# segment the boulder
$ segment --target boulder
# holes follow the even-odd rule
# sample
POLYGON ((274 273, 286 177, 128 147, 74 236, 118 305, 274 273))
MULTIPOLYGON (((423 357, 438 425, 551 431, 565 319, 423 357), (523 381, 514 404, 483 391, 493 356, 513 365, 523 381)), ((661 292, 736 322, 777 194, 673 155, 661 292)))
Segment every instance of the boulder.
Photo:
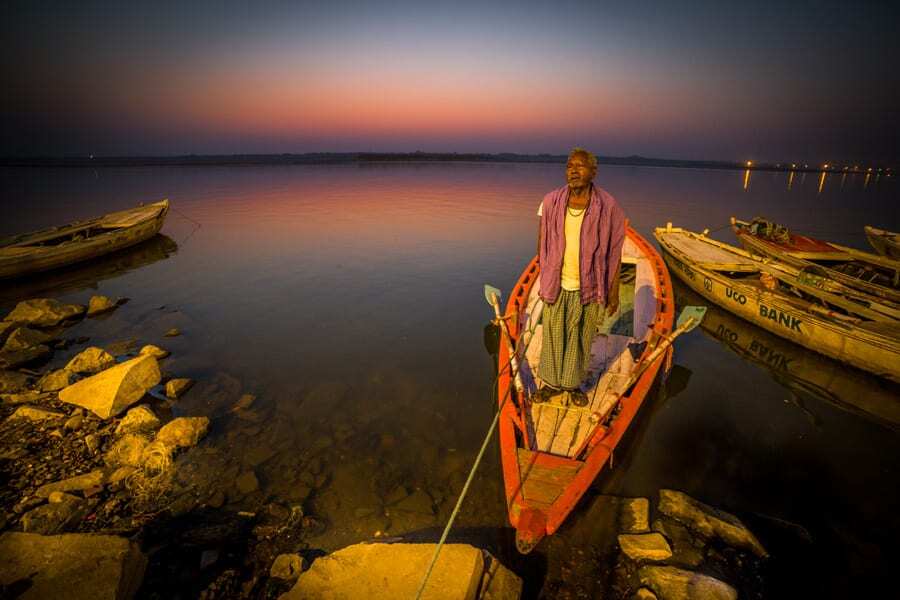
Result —
POLYGON ((664 535, 669 542, 673 552, 673 557, 669 564, 693 568, 701 564, 704 559, 703 544, 699 543, 687 527, 676 521, 666 518, 658 518, 653 521, 652 529, 664 535))
POLYGON ((64 402, 77 405, 90 410, 100 417, 105 419, 118 414, 142 398, 149 388, 159 383, 161 376, 156 358, 152 356, 140 356, 117 365, 65 388, 59 392, 59 399, 64 402))
POLYGON ((648 587, 658 596, 667 600, 737 600, 737 591, 726 583, 712 577, 695 572, 668 566, 644 566, 638 570, 638 575, 641 585, 648 587))
POLYGON ((146 438, 136 434, 129 433, 121 437, 110 449, 104 456, 104 460, 108 465, 115 466, 123 466, 138 467, 143 464, 142 458, 143 453, 149 442, 146 438))
POLYGON ((3 346, 4 352, 14 352, 27 349, 38 346, 45 343, 50 340, 53 336, 44 332, 39 331, 26 326, 19 326, 9 336, 3 346))
POLYGON ((72 384, 72 373, 65 369, 58 369, 43 376, 38 382, 38 386, 41 391, 48 392, 56 392, 72 384))
POLYGON ((103 485, 105 478, 104 472, 98 469, 85 474, 79 475, 74 477, 40 486, 35 493, 38 497, 45 498, 49 497, 51 493, 58 491, 62 492, 81 491, 103 485))
POLYGON ((270 570, 270 577, 292 581, 297 579, 305 568, 305 560, 299 554, 282 554, 277 556, 270 570))
POLYGON ((124 600, 135 595, 142 581, 147 562, 137 544, 116 536, 85 534, 71 534, 44 536, 30 533, 6 532, 0 538, 0 556, 4 557, 0 564, 0 586, 20 600, 33 600, 64 597, 68 600, 124 600))
POLYGON ((34 421, 38 421, 65 417, 65 414, 57 411, 47 410, 29 406, 20 406, 8 419, 24 418, 34 421))
POLYGON ((64 304, 54 299, 30 299, 18 303, 16 307, 4 319, 5 321, 28 324, 40 327, 51 327, 57 325, 65 320, 79 316, 85 312, 86 308, 80 305, 64 304))
POLYGON ((94 374, 106 369, 115 364, 115 358, 110 354, 101 348, 95 347, 89 347, 81 352, 69 361, 64 369, 73 373, 84 374, 94 374))
POLYGON ((735 547, 749 551, 761 558, 767 557, 768 554, 756 537, 750 532, 736 516, 709 506, 680 491, 661 489, 660 494, 660 501, 657 509, 662 513, 686 525, 692 530, 705 537, 717 537, 735 547))
POLYGON ((165 389, 166 396, 173 399, 176 399, 182 396, 193 384, 193 380, 186 378, 178 378, 169 380, 166 384, 165 389))
POLYGON ((153 345, 145 345, 139 350, 139 355, 148 355, 153 356, 159 360, 165 358, 170 355, 170 352, 157 346, 153 345))
POLYGON ((86 316, 91 317, 95 315, 110 311, 114 309, 118 306, 118 303, 103 295, 95 295, 90 298, 86 316))
POLYGON ((662 561, 672 557, 672 551, 666 539, 659 533, 645 533, 643 534, 619 534, 618 541, 622 552, 629 558, 636 561, 662 561))
MULTIPOLYGON (((350 546, 316 560, 307 571, 301 574, 293 588, 281 596, 279 600, 294 600, 316 598, 414 598, 434 552, 435 544, 398 544, 359 544, 350 546)), ((481 550, 465 544, 445 544, 442 549, 421 598, 429 600, 447 599, 472 600, 477 597, 484 570, 484 561, 481 550)))
POLYGON ((191 447, 195 445, 204 437, 207 432, 210 420, 206 417, 178 417, 161 428, 156 435, 155 440, 164 444, 174 449, 191 447))
POLYGON ((6 394, 11 393, 16 393, 26 389, 30 381, 29 377, 25 374, 14 371, 0 370, 0 393, 6 394))
POLYGON ((23 532, 49 535, 61 532, 77 524, 87 513, 87 506, 86 502, 73 496, 66 495, 61 498, 57 496, 57 501, 39 506, 24 514, 21 519, 23 532))
POLYGON ((51 355, 52 351, 49 346, 42 344, 30 348, 12 351, 0 351, 0 369, 14 369, 43 359, 51 355))
POLYGON ((149 407, 142 405, 130 409, 115 430, 116 435, 149 431, 157 429, 160 425, 160 421, 149 407))

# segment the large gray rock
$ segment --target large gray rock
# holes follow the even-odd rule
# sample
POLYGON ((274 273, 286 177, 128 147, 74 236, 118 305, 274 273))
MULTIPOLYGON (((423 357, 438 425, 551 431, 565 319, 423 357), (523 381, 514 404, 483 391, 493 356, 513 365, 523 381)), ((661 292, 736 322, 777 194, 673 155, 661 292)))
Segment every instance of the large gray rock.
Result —
POLYGON ((54 492, 60 492, 81 491, 102 485, 105 481, 105 473, 101 470, 97 469, 88 473, 40 486, 35 493, 37 497, 47 498, 54 492))
POLYGON ((619 534, 618 541, 622 552, 629 558, 636 561, 662 561, 672 557, 672 551, 665 537, 663 537, 660 533, 655 533, 633 534, 619 534))
POLYGON ((709 506, 680 491, 661 489, 660 494, 660 501, 657 509, 662 513, 686 525, 694 531, 705 537, 717 537, 734 547, 750 551, 761 558, 769 555, 756 537, 743 524, 736 516, 709 506))
POLYGON ((39 327, 52 327, 68 319, 82 315, 87 308, 80 305, 64 304, 54 299, 30 299, 18 303, 16 307, 4 319, 5 321, 29 324, 39 327))
POLYGON ((69 600, 125 600, 134 596, 141 584, 147 561, 136 544, 126 539, 113 536, 85 534, 70 534, 47 536, 29 533, 8 532, 0 537, 0 585, 20 600, 40 600, 62 598, 69 600))
POLYGON ((59 399, 64 402, 80 406, 90 410, 103 419, 117 415, 142 398, 151 387, 159 383, 161 376, 156 357, 145 355, 126 361, 65 388, 59 392, 59 399))
MULTIPOLYGON (((434 552, 434 544, 399 544, 359 544, 350 546, 314 561, 309 570, 302 573, 294 587, 279 600, 308 600, 318 598, 347 599, 364 598, 414 598, 434 552)), ((429 600, 473 600, 477 597, 484 570, 484 561, 481 550, 464 544, 445 544, 421 598, 429 600)))
POLYGON ((645 566, 639 569, 638 574, 641 585, 648 587, 658 596, 667 600, 737 600, 737 591, 726 583, 712 577, 698 573, 668 566, 645 566))
POLYGON ((44 332, 25 326, 20 326, 11 333, 3 346, 3 350, 7 352, 14 352, 38 346, 50 340, 53 336, 44 332))
POLYGON ((19 392, 27 388, 30 381, 28 376, 20 372, 4 370, 0 370, 0 393, 6 394, 19 392))
POLYGON ((149 407, 142 405, 130 409, 115 430, 116 435, 149 431, 157 429, 160 425, 160 421, 149 407))
POLYGON ((164 444, 174 449, 191 447, 197 444, 205 435, 208 429, 209 421, 208 417, 179 417, 168 423, 159 430, 156 435, 155 440, 164 444))
POLYGON ((115 358, 110 354, 101 348, 95 347, 88 347, 70 360, 65 367, 67 371, 80 374, 94 374, 106 369, 115 364, 115 358))

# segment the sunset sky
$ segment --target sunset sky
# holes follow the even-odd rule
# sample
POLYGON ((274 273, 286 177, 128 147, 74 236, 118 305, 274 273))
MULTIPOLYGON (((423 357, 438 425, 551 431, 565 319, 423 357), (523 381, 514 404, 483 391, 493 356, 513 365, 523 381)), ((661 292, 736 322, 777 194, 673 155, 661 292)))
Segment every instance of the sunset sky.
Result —
POLYGON ((438 6, 423 2, 147 2, 43 2, 37 0, 5 2, 1 11, 4 84, 0 122, 0 156, 225 154, 303 152, 409 151, 561 153, 578 144, 604 155, 764 161, 876 160, 898 161, 899 85, 897 18, 888 2, 684 2, 558 2, 546 3, 446 2, 438 6))

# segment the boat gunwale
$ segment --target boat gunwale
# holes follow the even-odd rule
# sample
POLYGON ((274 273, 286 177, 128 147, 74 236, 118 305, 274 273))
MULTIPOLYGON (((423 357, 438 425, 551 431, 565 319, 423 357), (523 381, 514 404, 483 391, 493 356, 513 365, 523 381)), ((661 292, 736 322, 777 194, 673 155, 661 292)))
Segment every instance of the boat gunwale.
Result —
MULTIPOLYGON (((668 370, 671 364, 672 352, 671 346, 652 362, 635 383, 619 400, 621 410, 606 429, 599 425, 589 438, 585 457, 580 460, 527 449, 537 454, 537 461, 543 455, 581 465, 574 477, 564 486, 556 500, 547 507, 536 507, 525 499, 523 493, 523 481, 519 474, 518 451, 519 445, 516 438, 517 421, 523 421, 522 416, 516 414, 515 402, 503 402, 504 395, 512 392, 509 370, 501 373, 498 379, 498 400, 501 404, 500 435, 501 460, 509 518, 512 525, 517 528, 521 512, 526 509, 536 510, 544 515, 546 523, 545 535, 553 535, 610 459, 613 449, 617 446, 628 429, 663 366, 668 370)), ((629 226, 625 232, 650 263, 656 289, 656 310, 651 329, 660 335, 671 333, 674 322, 674 293, 671 279, 662 257, 650 243, 629 226)), ((517 315, 527 301, 531 287, 538 281, 539 267, 535 256, 520 276, 507 303, 506 314, 517 315)), ((518 319, 510 319, 511 338, 516 341, 520 333, 518 319)), ((508 351, 502 345, 497 360, 502 369, 508 360, 508 351)), ((648 356, 653 349, 649 344, 641 358, 648 356)))

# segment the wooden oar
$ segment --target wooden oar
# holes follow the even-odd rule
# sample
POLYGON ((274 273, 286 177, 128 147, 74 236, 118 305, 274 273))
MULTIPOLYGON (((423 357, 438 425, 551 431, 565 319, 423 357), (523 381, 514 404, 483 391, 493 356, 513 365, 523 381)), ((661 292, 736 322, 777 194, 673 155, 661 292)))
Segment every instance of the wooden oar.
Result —
POLYGON ((524 388, 520 374, 518 361, 505 318, 501 315, 500 306, 501 291, 495 287, 485 284, 484 289, 485 300, 493 307, 495 314, 497 323, 500 328, 501 334, 506 345, 508 351, 510 366, 514 375, 514 385, 523 400, 524 388))

